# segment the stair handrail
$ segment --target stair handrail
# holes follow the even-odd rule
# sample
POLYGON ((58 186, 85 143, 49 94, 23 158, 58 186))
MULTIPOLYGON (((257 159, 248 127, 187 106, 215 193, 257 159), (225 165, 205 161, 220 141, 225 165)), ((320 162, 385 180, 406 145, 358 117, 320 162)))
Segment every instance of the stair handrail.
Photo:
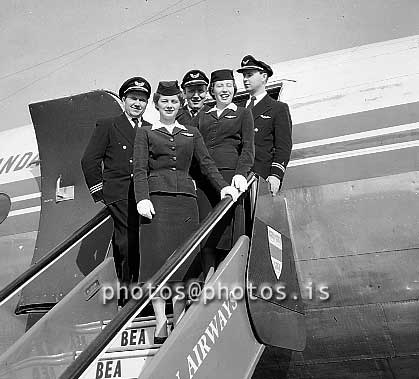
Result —
POLYGON ((110 216, 109 210, 104 206, 96 215, 70 235, 70 236, 53 248, 45 255, 2 289, 0 291, 0 306, 1 306, 53 264, 60 259, 70 251, 72 247, 106 221, 110 216))
MULTIPOLYGON (((70 364, 60 376, 60 379, 76 379, 80 377, 108 346, 125 325, 132 321, 138 313, 142 311, 149 302, 152 297, 157 294, 179 267, 189 258, 195 253, 199 244, 208 234, 234 204, 231 196, 227 196, 226 198, 222 199, 203 221, 195 232, 177 249, 172 254, 166 261, 162 267, 139 289, 140 295, 137 299, 131 298, 125 305, 97 337, 78 355, 76 360, 70 364)), ((252 183, 256 180, 256 176, 252 173, 247 177, 248 188, 245 192, 249 191, 252 183)))

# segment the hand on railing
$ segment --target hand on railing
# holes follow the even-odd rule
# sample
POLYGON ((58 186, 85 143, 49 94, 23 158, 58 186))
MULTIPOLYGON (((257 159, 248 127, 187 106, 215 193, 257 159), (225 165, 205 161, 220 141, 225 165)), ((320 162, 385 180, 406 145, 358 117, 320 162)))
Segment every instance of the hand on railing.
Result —
POLYGON ((281 181, 278 177, 274 176, 270 175, 272 176, 268 176, 267 179, 266 179, 270 186, 270 191, 273 196, 275 196, 277 195, 280 188, 281 182, 281 181))
POLYGON ((232 177, 232 181, 231 185, 238 189, 242 193, 246 191, 248 187, 248 183, 246 178, 242 175, 234 175, 233 179, 232 177))
POLYGON ((227 186, 221 189, 221 199, 223 199, 228 195, 232 196, 233 202, 236 202, 239 196, 239 192, 238 191, 235 187, 231 186, 227 186))

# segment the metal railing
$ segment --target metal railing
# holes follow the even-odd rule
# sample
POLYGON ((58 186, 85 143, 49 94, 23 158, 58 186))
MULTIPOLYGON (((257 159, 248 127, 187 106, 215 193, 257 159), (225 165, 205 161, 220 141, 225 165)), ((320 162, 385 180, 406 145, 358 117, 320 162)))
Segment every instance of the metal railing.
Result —
MULTIPOLYGON (((145 307, 150 301, 151 297, 157 294, 181 265, 189 258, 197 253, 196 249, 201 241, 207 236, 214 227, 234 204, 233 199, 229 196, 219 202, 213 210, 204 220, 196 231, 177 249, 172 254, 165 263, 152 277, 149 281, 144 284, 138 292, 141 294, 138 297, 133 294, 135 298, 131 298, 117 315, 97 337, 84 349, 73 363, 61 374, 60 379, 75 379, 80 377, 108 346, 125 325, 132 321, 145 307), (148 291, 151 287, 153 291, 148 291)), ((251 188, 251 184, 257 179, 252 173, 248 178, 248 188, 251 188)))
POLYGON ((69 252, 73 246, 74 246, 91 233, 111 217, 107 208, 103 208, 90 220, 74 232, 66 239, 54 248, 37 262, 30 267, 0 291, 0 307, 18 292, 31 282, 43 272, 69 252))

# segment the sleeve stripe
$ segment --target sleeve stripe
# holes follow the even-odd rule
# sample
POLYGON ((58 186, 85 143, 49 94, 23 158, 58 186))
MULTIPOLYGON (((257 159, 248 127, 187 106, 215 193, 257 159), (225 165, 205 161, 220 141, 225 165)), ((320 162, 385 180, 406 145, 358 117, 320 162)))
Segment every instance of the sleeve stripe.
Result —
POLYGON ((103 183, 100 183, 96 185, 91 187, 89 190, 92 194, 93 193, 103 189, 103 183))
POLYGON ((272 165, 274 167, 278 168, 283 172, 285 173, 285 167, 282 165, 278 163, 273 162, 272 165))
POLYGON ((95 189, 103 187, 103 185, 104 184, 100 183, 94 186, 90 187, 90 190, 95 190, 95 189))

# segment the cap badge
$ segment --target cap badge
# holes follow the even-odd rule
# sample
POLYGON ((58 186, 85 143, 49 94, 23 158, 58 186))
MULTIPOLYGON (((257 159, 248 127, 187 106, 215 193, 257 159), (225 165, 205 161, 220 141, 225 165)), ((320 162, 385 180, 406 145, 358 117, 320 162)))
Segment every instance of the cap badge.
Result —
POLYGON ((141 82, 135 81, 135 83, 133 83, 137 86, 142 87, 144 86, 144 82, 141 82))
POLYGON ((248 60, 244 60, 241 62, 245 65, 249 63, 249 59, 248 60))
POLYGON ((195 79, 199 77, 199 73, 193 74, 191 72, 190 76, 195 79))

